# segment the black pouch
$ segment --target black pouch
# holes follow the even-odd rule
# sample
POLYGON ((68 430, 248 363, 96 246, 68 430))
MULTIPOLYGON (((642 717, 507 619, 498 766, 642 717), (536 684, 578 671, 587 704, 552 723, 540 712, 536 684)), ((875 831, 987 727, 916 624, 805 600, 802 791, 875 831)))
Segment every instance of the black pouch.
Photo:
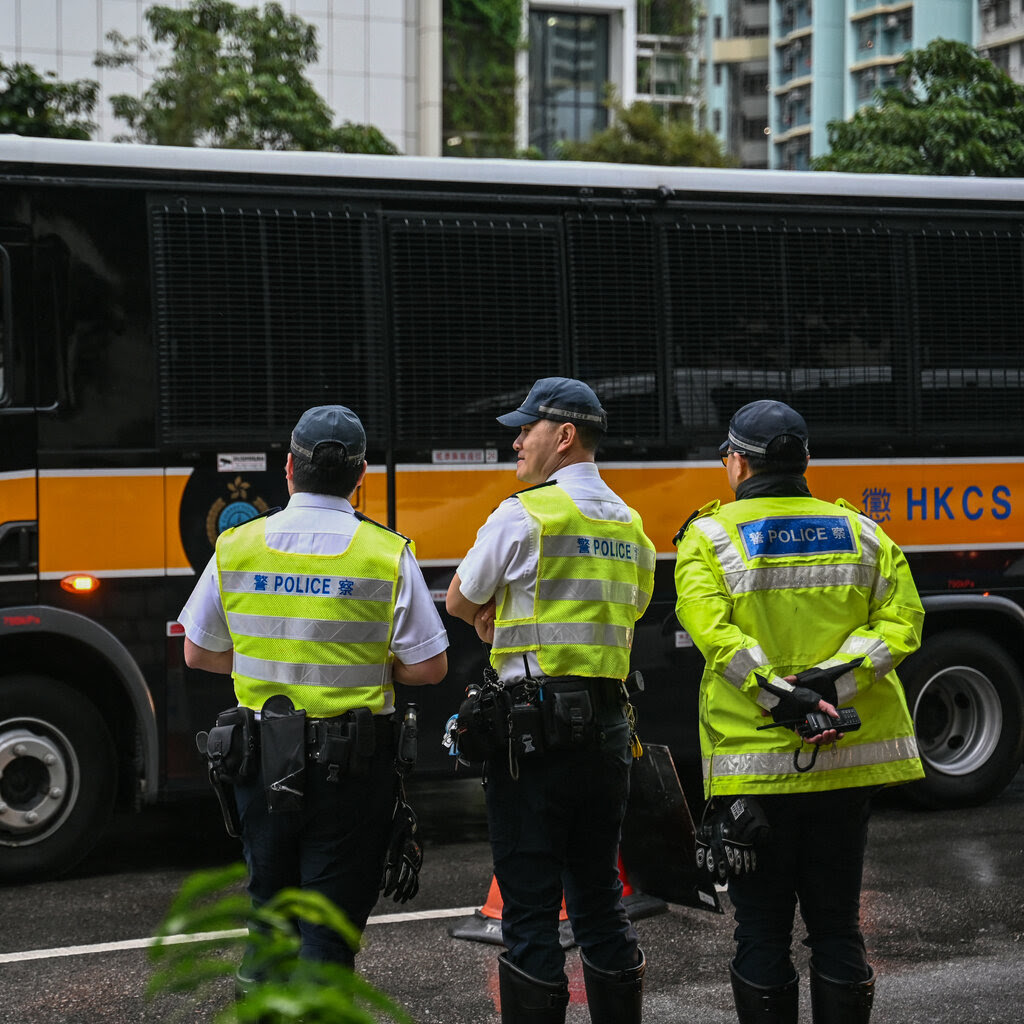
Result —
POLYGON ((351 755, 349 763, 350 774, 360 777, 368 775, 370 763, 376 749, 376 736, 373 713, 366 706, 353 710, 351 735, 352 739, 351 755))
POLYGON ((510 732, 514 755, 523 756, 542 752, 546 749, 545 745, 543 715, 539 704, 522 702, 512 704, 510 732))
POLYGON ((277 695, 265 702, 261 711, 260 735, 262 779, 269 812, 296 811, 302 807, 304 791, 306 730, 306 715, 304 710, 296 710, 287 696, 277 695))
POLYGON ((208 733, 205 750, 210 769, 220 780, 232 783, 247 780, 255 776, 258 764, 257 736, 255 714, 251 709, 244 707, 234 707, 218 714, 215 727, 208 733))
POLYGON ((586 689, 560 690, 546 685, 541 706, 543 715, 544 737, 547 750, 578 750, 590 748, 597 742, 597 724, 590 692, 586 689))
POLYGON ((460 706, 457 722, 457 739, 459 756, 471 762, 481 762, 507 751, 509 720, 511 710, 511 698, 506 690, 489 686, 481 689, 472 687, 460 706))

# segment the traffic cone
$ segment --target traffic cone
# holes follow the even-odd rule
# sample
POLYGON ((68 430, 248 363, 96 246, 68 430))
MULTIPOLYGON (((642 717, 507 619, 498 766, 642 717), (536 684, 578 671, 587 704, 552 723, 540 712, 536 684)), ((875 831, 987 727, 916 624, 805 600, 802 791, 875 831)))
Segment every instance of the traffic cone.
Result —
MULTIPOLYGON (((485 904, 472 915, 449 929, 449 934, 453 937, 502 945, 501 924, 503 903, 496 877, 492 878, 485 904)), ((623 903, 630 920, 636 920, 665 912, 669 909, 664 901, 635 890, 630 883, 620 854, 618 858, 619 877, 623 887, 623 903)), ((560 943, 564 949, 571 948, 575 943, 563 895, 559 918, 560 943)))
MULTIPOLYGON (((453 937, 502 945, 501 925, 503 902, 496 878, 493 874, 485 904, 471 915, 449 929, 449 934, 453 937)), ((560 944, 566 950, 575 944, 571 929, 563 896, 559 917, 560 944)))

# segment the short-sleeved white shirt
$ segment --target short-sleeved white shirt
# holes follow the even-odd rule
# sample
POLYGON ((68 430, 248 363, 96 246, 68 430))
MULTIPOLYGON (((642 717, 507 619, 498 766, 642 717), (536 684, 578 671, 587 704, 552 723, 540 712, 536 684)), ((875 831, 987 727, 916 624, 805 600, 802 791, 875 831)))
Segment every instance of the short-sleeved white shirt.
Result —
MULTIPOLYGON (((266 541, 271 548, 292 553, 326 555, 340 554, 348 545, 359 523, 349 501, 333 496, 301 492, 292 495, 286 508, 266 520, 266 541)), ((400 560, 393 633, 390 648, 399 661, 412 665, 426 660, 448 649, 448 637, 419 567, 407 546, 400 560)), ((205 568, 179 617, 189 640, 209 651, 227 651, 233 646, 221 598, 215 554, 205 568)))
MULTIPOLYGON (((539 562, 540 526, 514 495, 502 502, 479 530, 474 544, 457 568, 462 596, 475 604, 485 604, 494 596, 498 607, 509 597, 509 617, 517 618, 528 617, 534 614, 534 595, 539 562)), ((631 509, 603 482, 596 464, 582 461, 560 469, 550 478, 564 489, 582 514, 591 518, 627 522, 632 520, 631 509)), ((523 654, 498 655, 496 669, 503 680, 512 682, 527 678, 523 654)), ((525 655, 531 677, 543 675, 533 652, 525 655)))

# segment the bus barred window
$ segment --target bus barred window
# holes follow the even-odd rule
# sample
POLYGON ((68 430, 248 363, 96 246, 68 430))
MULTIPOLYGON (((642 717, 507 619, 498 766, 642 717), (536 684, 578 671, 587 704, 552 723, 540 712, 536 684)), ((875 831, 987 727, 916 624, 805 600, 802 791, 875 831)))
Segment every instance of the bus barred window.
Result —
POLYGON ((907 430, 909 412, 907 372, 893 356, 904 333, 899 240, 860 222, 820 226, 811 220, 748 217, 734 223, 672 223, 663 229, 668 327, 674 390, 672 430, 688 445, 717 445, 733 412, 749 401, 768 396, 794 405, 807 419, 816 440, 842 443, 852 420, 863 428, 857 437, 884 437, 907 430))
POLYGON ((382 313, 380 308, 379 267, 376 220, 359 211, 194 202, 157 204, 150 209, 156 285, 154 315, 160 362, 160 434, 166 446, 215 442, 280 443, 304 409, 319 403, 343 403, 359 410, 371 448, 386 444, 382 313))
POLYGON ((407 448, 460 446, 509 448, 508 432, 494 418, 524 397, 537 377, 567 374, 560 225, 556 219, 530 217, 476 217, 468 215, 392 219, 387 226, 391 274, 394 359, 393 393, 396 443, 407 448))
POLYGON ((625 447, 641 448, 664 441, 663 347, 658 332, 659 308, 656 238, 651 219, 640 214, 597 212, 566 216, 566 258, 569 274, 569 319, 574 363, 571 374, 587 381, 596 391, 609 415, 609 435, 601 446, 605 451, 625 447))
POLYGON ((1021 234, 1001 228, 926 232, 912 240, 914 258, 912 264, 919 361, 921 431, 937 437, 985 436, 988 440, 1019 443, 1024 432, 1021 410, 1024 399, 1024 259, 1021 234))

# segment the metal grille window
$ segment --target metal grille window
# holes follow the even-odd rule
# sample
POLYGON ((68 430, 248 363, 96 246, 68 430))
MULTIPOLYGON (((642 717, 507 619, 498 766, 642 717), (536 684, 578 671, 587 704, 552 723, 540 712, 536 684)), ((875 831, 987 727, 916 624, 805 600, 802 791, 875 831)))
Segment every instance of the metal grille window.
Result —
POLYGON ((608 445, 662 440, 662 387, 663 350, 658 337, 658 310, 655 238, 651 223, 641 215, 595 214, 567 217, 567 257, 569 269, 571 334, 575 365, 573 373, 594 387, 609 415, 608 445))
POLYGON ((921 418, 925 429, 946 434, 991 435, 997 431, 1001 440, 1021 439, 1024 402, 1024 255, 1020 233, 994 229, 969 231, 961 229, 923 235, 913 239, 913 293, 916 299, 913 313, 918 332, 917 343, 920 352, 921 418))
POLYGON ((301 412, 311 405, 339 403, 351 406, 362 417, 371 447, 384 444, 382 320, 376 220, 366 213, 315 209, 261 207, 193 202, 153 203, 150 214, 154 259, 154 311, 160 373, 160 433, 164 446, 238 442, 265 443, 284 442, 301 412))
POLYGON ((393 219, 388 223, 394 356, 394 410, 396 443, 408 447, 510 445, 509 431, 495 422, 495 416, 516 407, 537 377, 567 374, 561 225, 557 220, 538 218, 475 217, 466 215, 393 219))
POLYGON ((760 397, 787 401, 805 415, 814 437, 838 439, 856 422, 859 436, 904 432, 907 428, 906 371, 893 363, 903 335, 897 244, 887 234, 855 229, 781 228, 768 224, 673 224, 665 233, 669 330, 674 386, 673 427, 690 446, 720 442, 733 411, 760 397))

